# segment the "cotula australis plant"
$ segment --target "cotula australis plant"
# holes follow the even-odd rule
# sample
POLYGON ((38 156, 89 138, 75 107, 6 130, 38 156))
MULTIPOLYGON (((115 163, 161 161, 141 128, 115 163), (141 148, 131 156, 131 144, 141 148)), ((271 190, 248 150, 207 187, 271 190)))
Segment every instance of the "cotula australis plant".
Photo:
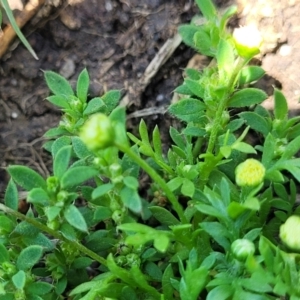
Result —
POLYGON ((175 91, 184 97, 170 106, 167 112, 179 120, 179 129, 172 127, 168 130, 173 141, 166 154, 163 150, 158 126, 150 134, 144 121, 140 121, 138 137, 125 131, 126 110, 118 105, 120 93, 114 90, 88 101, 89 75, 84 69, 79 76, 75 92, 63 77, 51 71, 45 72, 45 78, 52 95, 46 99, 61 109, 63 116, 58 126, 47 131, 45 137, 49 139, 45 146, 53 158, 53 174, 46 179, 28 167, 12 165, 7 168, 11 178, 6 191, 4 203, 0 205, 0 299, 85 299, 119 299, 123 300, 150 299, 170 300, 223 299, 300 299, 299 276, 299 244, 300 218, 296 200, 297 184, 300 180, 300 160, 296 155, 300 147, 300 117, 289 118, 287 102, 281 91, 274 89, 274 109, 271 113, 260 105, 267 95, 250 85, 264 75, 262 67, 250 65, 251 59, 258 53, 262 42, 258 32, 250 28, 238 28, 232 35, 226 28, 227 21, 236 11, 236 7, 230 7, 220 16, 211 0, 196 0, 206 22, 198 26, 195 18, 190 24, 180 26, 179 31, 185 43, 212 59, 213 63, 202 70, 186 69, 184 81, 175 91), (25 215, 18 212, 18 192, 17 185, 28 192, 27 201, 31 206, 25 215), (139 195, 139 176, 142 169, 149 175, 150 181, 146 199, 139 195), (259 137, 254 144, 249 144, 247 137, 250 133, 259 137))

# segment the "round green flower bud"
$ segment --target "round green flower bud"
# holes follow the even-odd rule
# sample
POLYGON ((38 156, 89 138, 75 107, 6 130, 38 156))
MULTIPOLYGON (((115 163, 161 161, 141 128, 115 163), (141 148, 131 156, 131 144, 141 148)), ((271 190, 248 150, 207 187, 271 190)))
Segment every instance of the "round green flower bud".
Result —
POLYGON ((258 185, 263 182, 265 174, 265 168, 258 160, 254 159, 247 159, 247 160, 237 166, 236 171, 235 169, 236 181, 237 185, 242 186, 240 187, 246 186, 253 187, 258 185))
POLYGON ((262 44, 262 38, 259 32, 255 27, 251 26, 246 26, 248 27, 244 27, 236 28, 233 33, 233 37, 234 41, 238 54, 242 57, 247 58, 251 58, 256 55, 260 53, 260 48, 262 44))
POLYGON ((281 225, 280 230, 280 237, 284 244, 291 249, 294 250, 300 251, 300 217, 295 215, 289 217, 283 225, 281 225))
POLYGON ((253 255, 255 252, 255 247, 252 241, 251 241, 247 239, 238 239, 234 241, 231 246, 231 249, 236 259, 242 261, 246 260, 248 256, 253 255))
POLYGON ((114 129, 112 125, 111 120, 104 114, 99 113, 91 116, 85 123, 82 127, 80 133, 80 137, 82 140, 90 150, 95 151, 103 149, 113 145, 115 136, 114 135, 114 129))

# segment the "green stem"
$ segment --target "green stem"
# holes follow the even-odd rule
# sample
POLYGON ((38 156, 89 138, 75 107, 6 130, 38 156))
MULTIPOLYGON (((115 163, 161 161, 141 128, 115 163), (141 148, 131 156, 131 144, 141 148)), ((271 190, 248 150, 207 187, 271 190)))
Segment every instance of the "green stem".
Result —
MULTIPOLYGON (((237 80, 237 76, 241 69, 248 63, 249 59, 244 59, 238 58, 236 65, 228 83, 227 87, 227 91, 224 95, 220 100, 218 108, 214 119, 211 133, 209 139, 206 153, 213 154, 213 153, 218 136, 219 130, 221 126, 222 120, 222 115, 227 106, 229 98, 234 90, 235 85, 237 80)), ((215 166, 218 160, 211 161, 211 157, 207 156, 202 167, 202 182, 204 185, 207 181, 211 172, 215 166)))
POLYGON ((83 253, 102 264, 102 265, 106 266, 107 264, 105 259, 76 241, 73 241, 68 239, 58 232, 49 228, 47 226, 32 218, 30 218, 0 203, 0 210, 4 212, 30 224, 34 226, 40 230, 47 233, 55 238, 63 241, 70 244, 83 253))
POLYGON ((169 200, 181 221, 181 222, 185 224, 188 223, 185 216, 184 217, 184 213, 183 209, 179 203, 177 198, 169 188, 164 179, 150 166, 138 155, 129 147, 115 142, 115 146, 121 151, 126 154, 143 168, 148 174, 161 188, 169 200))

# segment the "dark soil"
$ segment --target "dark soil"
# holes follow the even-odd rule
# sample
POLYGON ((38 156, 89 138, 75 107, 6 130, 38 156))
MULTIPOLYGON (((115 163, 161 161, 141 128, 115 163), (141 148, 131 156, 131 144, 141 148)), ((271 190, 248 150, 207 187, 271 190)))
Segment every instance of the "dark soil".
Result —
MULTIPOLYGON (((1 153, 0 166, 5 167, 0 170, 0 192, 4 191, 8 178, 4 169, 8 164, 20 164, 29 166, 37 170, 44 176, 51 174, 51 162, 47 153, 42 150, 42 136, 45 131, 59 122, 61 113, 45 100, 49 93, 43 77, 43 70, 52 70, 64 75, 73 85, 83 68, 87 68, 91 77, 90 97, 99 96, 111 89, 120 89, 128 95, 127 109, 129 114, 148 108, 158 108, 167 106, 172 98, 172 91, 182 80, 182 71, 195 53, 183 45, 179 46, 167 63, 161 67, 146 89, 139 85, 139 80, 155 55, 161 48, 165 41, 176 33, 178 25, 189 21, 198 11, 192 0, 83 0, 56 3, 57 8, 50 10, 49 16, 26 26, 23 31, 29 34, 28 39, 39 57, 37 62, 22 45, 7 54, 0 62, 0 149, 1 153)), ((300 11, 299 1, 269 1, 274 13, 268 17, 256 14, 259 30, 264 31, 273 25, 279 14, 285 26, 279 27, 286 34, 274 39, 273 45, 263 51, 262 63, 278 86, 282 85, 295 103, 295 95, 300 94, 299 79, 300 59, 298 50, 300 46, 300 27, 297 15, 300 11)), ((167 129, 172 120, 166 115, 154 111, 145 117, 152 128, 157 123, 167 140, 167 129)), ((247 23, 252 11, 243 15, 244 4, 240 1, 240 23, 247 23)), ((128 128, 134 131, 141 118, 128 118, 128 128)), ((218 5, 222 7, 228 4, 227 1, 219 1, 218 5)), ((264 82, 260 85, 264 87, 271 82, 264 82)))

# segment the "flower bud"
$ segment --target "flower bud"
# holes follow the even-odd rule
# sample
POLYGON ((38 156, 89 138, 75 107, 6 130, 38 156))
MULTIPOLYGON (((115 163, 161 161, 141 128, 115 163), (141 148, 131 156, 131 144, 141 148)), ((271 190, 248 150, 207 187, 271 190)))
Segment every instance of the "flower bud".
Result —
POLYGON ((99 113, 91 116, 85 123, 82 127, 80 133, 80 137, 82 140, 90 150, 95 151, 103 149, 113 145, 114 141, 114 129, 112 125, 111 120, 104 114, 99 113))
POLYGON ((260 53, 260 48, 262 44, 262 38, 259 32, 255 27, 251 26, 246 26, 248 27, 244 27, 236 28, 233 33, 233 37, 236 48, 238 53, 241 57, 250 58, 260 53))
POLYGON ((283 225, 281 225, 280 230, 280 237, 284 244, 291 249, 295 250, 300 251, 300 217, 295 215, 289 217, 283 225))
POLYGON ((246 260, 248 256, 253 255, 255 252, 255 247, 252 241, 251 241, 247 239, 238 239, 234 241, 231 246, 231 249, 236 259, 242 261, 246 260))
POLYGON ((237 166, 236 171, 235 169, 236 181, 237 185, 242 186, 240 187, 246 186, 253 187, 258 185, 263 182, 265 174, 265 168, 258 160, 254 159, 247 159, 247 160, 237 166))

